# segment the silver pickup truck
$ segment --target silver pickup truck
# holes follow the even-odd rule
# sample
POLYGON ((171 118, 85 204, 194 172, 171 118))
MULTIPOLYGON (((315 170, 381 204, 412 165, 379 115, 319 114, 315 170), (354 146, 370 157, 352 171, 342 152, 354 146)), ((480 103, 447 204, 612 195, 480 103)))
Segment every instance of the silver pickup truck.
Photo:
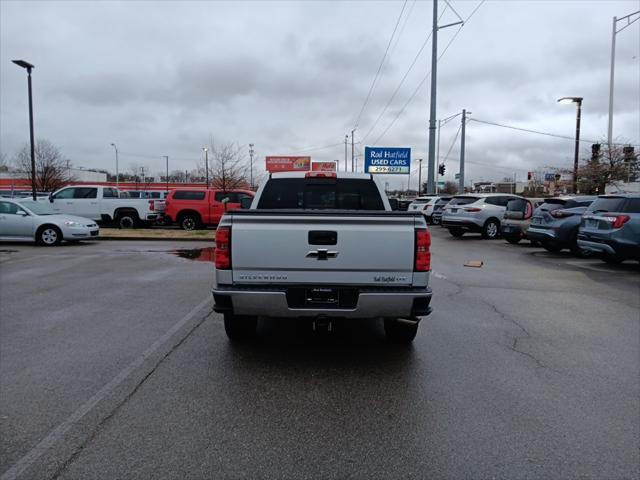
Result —
POLYGON ((232 341, 241 341, 255 334, 258 317, 304 317, 312 319, 314 327, 331 330, 333 318, 383 318, 387 337, 394 341, 410 343, 416 335, 420 318, 430 313, 431 290, 429 284, 431 239, 422 212, 393 212, 381 186, 370 174, 311 172, 275 173, 261 186, 248 209, 228 212, 221 220, 216 233, 214 311, 224 314, 225 331, 232 341))

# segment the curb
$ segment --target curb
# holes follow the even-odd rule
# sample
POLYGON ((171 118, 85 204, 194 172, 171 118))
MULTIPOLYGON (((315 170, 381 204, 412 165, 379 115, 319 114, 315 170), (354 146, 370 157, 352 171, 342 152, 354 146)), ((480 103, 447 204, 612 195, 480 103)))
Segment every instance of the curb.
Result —
POLYGON ((216 240, 209 238, 191 238, 169 237, 160 238, 156 237, 99 237, 95 240, 116 241, 170 241, 193 242, 213 242, 216 240))

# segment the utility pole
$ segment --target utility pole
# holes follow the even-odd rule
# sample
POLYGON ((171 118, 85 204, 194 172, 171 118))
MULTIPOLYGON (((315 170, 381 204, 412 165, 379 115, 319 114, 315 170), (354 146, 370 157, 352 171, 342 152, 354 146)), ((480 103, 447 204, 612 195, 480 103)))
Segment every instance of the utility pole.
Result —
POLYGON ((169 158, 168 156, 164 156, 164 157, 166 161, 166 191, 168 194, 169 186, 169 158))
POLYGON ((249 148, 250 160, 250 187, 252 191, 253 189, 253 158, 254 152, 253 148, 255 144, 251 143, 249 144, 250 150, 249 148))
POLYGON ((421 182, 422 162, 422 158, 418 159, 419 164, 418 177, 418 194, 417 192, 418 197, 420 196, 421 192, 421 186, 422 186, 421 182))
POLYGON ((436 128, 436 101, 437 97, 436 93, 437 89, 437 57, 438 53, 437 44, 437 38, 438 30, 452 26, 464 24, 463 20, 438 27, 438 0, 433 0, 432 38, 431 78, 430 112, 429 121, 429 133, 428 166, 429 175, 427 183, 427 194, 435 193, 436 164, 435 152, 436 128))
POLYGON ((347 149, 347 144, 349 136, 348 134, 346 135, 345 136, 345 146, 344 165, 344 171, 347 172, 347 154, 348 156, 347 149))
POLYGON ((438 19, 438 0, 433 0, 432 38, 431 80, 430 112, 429 121, 428 159, 428 167, 427 194, 435 193, 435 166, 436 162, 435 155, 436 105, 437 71, 437 39, 438 27, 437 23, 438 19))
POLYGON ((351 132, 351 161, 352 165, 351 167, 351 171, 354 172, 355 165, 354 160, 354 136, 355 130, 354 128, 351 132))
POLYGON ((460 194, 464 194, 464 185, 465 149, 465 135, 466 115, 466 111, 464 108, 462 112, 461 137, 460 165, 459 170, 459 188, 458 190, 460 194))
POLYGON ((145 181, 145 167, 143 166, 141 166, 141 170, 142 182, 144 185, 145 181))

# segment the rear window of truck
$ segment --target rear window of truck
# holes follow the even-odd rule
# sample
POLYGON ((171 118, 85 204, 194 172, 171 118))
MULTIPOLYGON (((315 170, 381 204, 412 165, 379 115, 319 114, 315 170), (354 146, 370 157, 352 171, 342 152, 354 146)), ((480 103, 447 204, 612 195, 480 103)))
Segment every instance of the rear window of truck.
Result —
POLYGON ((288 178, 284 179, 272 179, 268 181, 261 195, 257 208, 262 209, 327 209, 350 210, 384 210, 384 205, 377 187, 372 180, 360 179, 321 179, 288 178))
POLYGON ((206 192, 204 191, 192 191, 181 190, 174 192, 173 199, 176 200, 204 200, 206 192))

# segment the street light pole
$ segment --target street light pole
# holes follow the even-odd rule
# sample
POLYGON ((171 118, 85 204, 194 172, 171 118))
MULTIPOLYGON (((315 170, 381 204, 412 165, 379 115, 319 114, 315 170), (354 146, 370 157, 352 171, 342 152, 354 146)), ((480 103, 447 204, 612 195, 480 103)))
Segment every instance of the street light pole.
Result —
POLYGON ((351 131, 351 164, 352 162, 351 170, 352 172, 356 171, 354 169, 355 165, 354 160, 354 137, 355 129, 351 131))
POLYGON ((35 157, 34 134, 33 112, 32 93, 32 87, 31 72, 34 67, 35 66, 23 60, 12 60, 13 63, 27 70, 28 78, 28 94, 29 114, 30 136, 31 171, 32 194, 34 202, 37 198, 36 193, 36 174, 35 157))
POLYGON ((119 188, 119 179, 118 154, 118 150, 115 144, 111 142, 111 146, 114 148, 115 152, 116 170, 116 188, 119 188))
POLYGON ((461 135, 460 157, 459 176, 459 186, 458 191, 460 194, 464 194, 464 180, 465 158, 465 137, 466 113, 466 109, 463 109, 462 112, 461 135))
POLYGON ((419 158, 421 159, 418 159, 419 164, 418 179, 418 194, 417 192, 418 197, 420 196, 421 192, 421 185, 422 187, 421 181, 422 163, 423 158, 419 158))
POLYGON ((250 160, 250 187, 252 191, 253 189, 253 158, 254 152, 253 148, 255 144, 251 143, 249 144, 250 150, 249 148, 250 160))
POLYGON ((619 19, 614 16, 612 23, 611 59, 610 76, 609 101, 608 124, 608 135, 607 139, 609 150, 611 149, 612 139, 613 117, 614 77, 615 56, 616 40, 616 34, 622 31, 636 21, 640 19, 640 10, 619 19), (617 31, 617 23, 624 20, 628 21, 625 25, 617 31))
POLYGON ((581 108, 583 97, 562 97, 557 101, 564 104, 575 103, 577 107, 576 114, 576 130, 575 141, 574 158, 573 181, 573 189, 572 193, 576 194, 577 192, 578 164, 579 166, 579 144, 580 132, 581 112, 581 108))
POLYGON ((169 158, 168 156, 164 156, 164 157, 166 161, 166 191, 168 194, 169 186, 169 158))
POLYGON ((344 167, 344 171, 347 172, 347 154, 348 156, 347 150, 348 140, 349 134, 345 135, 345 146, 344 167))
POLYGON ((208 148, 204 147, 202 149, 205 153, 205 165, 206 183, 206 187, 208 190, 209 186, 209 179, 208 160, 208 148))

